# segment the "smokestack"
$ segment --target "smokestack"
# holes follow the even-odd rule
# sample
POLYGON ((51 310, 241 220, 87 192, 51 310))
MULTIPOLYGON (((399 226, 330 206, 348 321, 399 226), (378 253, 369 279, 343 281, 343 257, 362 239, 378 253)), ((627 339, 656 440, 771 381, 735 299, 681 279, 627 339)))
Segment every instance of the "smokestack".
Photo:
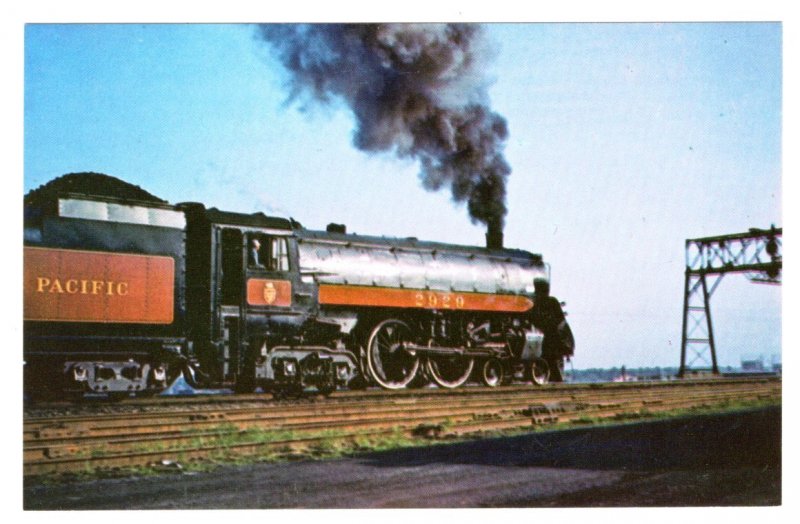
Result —
POLYGON ((486 247, 489 249, 503 249, 503 234, 502 229, 499 224, 495 221, 491 221, 487 224, 486 241, 486 247))
POLYGON ((506 212, 506 183, 511 170, 502 153, 508 134, 506 119, 491 110, 488 94, 490 80, 485 76, 486 62, 492 57, 480 24, 267 24, 260 26, 260 35, 270 46, 289 73, 290 99, 318 103, 344 102, 352 111, 356 125, 353 138, 354 147, 369 153, 387 153, 419 161, 422 186, 428 190, 450 189, 454 203, 466 203, 471 221, 488 225, 495 243, 498 231, 501 239, 506 212))

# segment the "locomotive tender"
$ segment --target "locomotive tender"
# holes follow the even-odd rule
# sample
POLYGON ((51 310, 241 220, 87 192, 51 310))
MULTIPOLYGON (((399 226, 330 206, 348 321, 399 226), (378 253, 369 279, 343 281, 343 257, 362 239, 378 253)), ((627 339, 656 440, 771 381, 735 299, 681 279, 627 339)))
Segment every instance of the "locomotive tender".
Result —
POLYGON ((91 172, 62 176, 26 195, 24 243, 24 333, 25 391, 32 395, 46 390, 115 393, 160 391, 181 374, 192 385, 231 385, 241 392, 260 387, 278 392, 299 392, 310 386, 327 393, 340 386, 363 387, 372 383, 393 390, 431 380, 444 388, 458 387, 472 378, 492 387, 519 378, 541 383, 560 379, 564 360, 572 354, 574 343, 562 313, 547 326, 533 326, 534 282, 549 280, 549 269, 540 256, 522 250, 451 245, 408 238, 388 238, 347 234, 342 226, 331 224, 326 231, 308 231, 291 219, 226 212, 194 203, 173 205, 116 178, 91 172), (544 334, 549 328, 560 343, 543 347, 544 334))

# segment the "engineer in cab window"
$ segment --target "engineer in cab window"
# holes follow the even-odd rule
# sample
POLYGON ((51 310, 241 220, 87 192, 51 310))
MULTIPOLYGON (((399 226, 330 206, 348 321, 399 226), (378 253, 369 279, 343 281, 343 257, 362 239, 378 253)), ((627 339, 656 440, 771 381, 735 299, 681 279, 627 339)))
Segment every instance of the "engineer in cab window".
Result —
POLYGON ((252 239, 250 242, 250 247, 249 252, 248 263, 251 268, 265 269, 265 267, 260 261, 260 249, 261 245, 259 239, 252 239))

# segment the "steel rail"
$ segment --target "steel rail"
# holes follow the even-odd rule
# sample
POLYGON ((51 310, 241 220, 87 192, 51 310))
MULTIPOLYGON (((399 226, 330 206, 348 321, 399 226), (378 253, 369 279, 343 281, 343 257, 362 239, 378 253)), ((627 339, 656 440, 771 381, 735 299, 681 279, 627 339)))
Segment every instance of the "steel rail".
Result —
MULTIPOLYGON (((343 420, 356 420, 370 415, 387 417, 396 414, 406 414, 412 411, 424 411, 446 415, 461 410, 479 411, 484 410, 496 410, 501 406, 510 409, 533 402, 561 402, 583 398, 588 401, 612 400, 626 396, 622 391, 611 394, 567 395, 531 395, 516 397, 502 397, 494 399, 472 399, 468 401, 453 399, 448 402, 425 400, 418 402, 398 405, 394 404, 372 404, 322 405, 297 411, 277 410, 273 412, 250 408, 227 413, 218 411, 192 414, 155 413, 112 421, 104 419, 90 420, 82 418, 72 425, 65 419, 51 426, 40 426, 36 429, 24 428, 24 443, 42 443, 56 440, 111 437, 119 435, 144 434, 206 428, 223 424, 288 425, 306 422, 333 422, 343 420)), ((667 392, 632 392, 636 398, 656 397, 663 398, 667 392)))
MULTIPOLYGON (((333 392, 326 400, 389 398, 402 398, 470 396, 488 394, 500 394, 515 391, 548 390, 571 391, 581 391, 589 389, 636 389, 653 388, 696 387, 708 384, 742 383, 747 382, 780 381, 780 377, 752 377, 734 378, 718 376, 707 378, 684 378, 680 380, 654 381, 643 381, 616 383, 567 383, 551 384, 541 387, 533 387, 529 384, 517 384, 492 388, 471 385, 455 389, 434 388, 430 389, 419 389, 385 390, 377 388, 365 390, 346 390, 333 392)), ((287 404, 287 402, 274 399, 271 394, 252 393, 231 395, 201 395, 170 397, 135 397, 121 400, 115 403, 83 404, 66 401, 44 402, 33 403, 28 410, 77 409, 129 409, 156 407, 188 408, 195 405, 221 405, 252 402, 262 404, 287 404)), ((291 406, 295 407, 316 401, 314 397, 288 402, 291 406)), ((50 419, 51 415, 42 415, 41 419, 50 419)), ((32 415, 26 418, 32 420, 38 418, 32 415)))
MULTIPOLYGON (((494 388, 464 388, 452 390, 442 389, 416 389, 393 391, 378 390, 357 392, 349 391, 335 393, 323 401, 305 399, 299 402, 290 402, 276 401, 264 395, 243 395, 164 398, 154 402, 150 399, 134 399, 118 404, 107 404, 78 406, 84 409, 101 409, 105 411, 114 409, 171 408, 178 412, 183 408, 188 412, 198 405, 210 410, 212 406, 222 405, 254 403, 259 408, 277 409, 281 406, 293 411, 324 402, 339 402, 365 400, 375 401, 385 399, 417 401, 444 396, 448 398, 492 397, 499 396, 537 393, 556 394, 578 393, 588 390, 599 391, 610 391, 631 389, 641 390, 701 387, 711 384, 717 387, 750 383, 780 382, 780 378, 770 377, 750 377, 746 379, 737 378, 733 379, 719 378, 708 380, 687 379, 680 381, 658 382, 601 383, 575 384, 554 384, 542 387, 520 386, 509 386, 494 388)), ((55 416, 51 413, 40 416, 26 414, 24 421, 27 427, 34 427, 38 424, 49 425, 65 420, 76 421, 82 417, 93 420, 102 417, 109 420, 118 419, 127 419, 132 413, 123 411, 118 413, 91 414, 55 416)), ((55 409, 76 406, 72 404, 55 404, 55 409)), ((158 411, 157 415, 161 415, 166 411, 158 411)))
MULTIPOLYGON (((322 402, 317 404, 294 407, 276 406, 269 410, 264 407, 241 408, 224 411, 216 409, 191 412, 169 412, 91 417, 66 417, 25 423, 23 433, 25 442, 43 442, 55 439, 77 438, 84 436, 107 437, 121 434, 164 432, 207 427, 223 424, 270 422, 276 424, 300 423, 304 421, 335 421, 344 418, 361 418, 368 414, 390 415, 394 413, 415 410, 439 411, 445 414, 457 409, 496 409, 500 405, 511 406, 540 401, 564 401, 584 396, 610 398, 632 394, 639 396, 662 396, 673 391, 640 391, 617 390, 589 391, 581 395, 562 395, 555 391, 528 390, 527 392, 492 397, 429 399, 424 398, 402 403, 388 402, 377 403, 351 402, 344 403, 322 402)), ((716 390, 727 388, 741 389, 743 385, 719 385, 716 390)))

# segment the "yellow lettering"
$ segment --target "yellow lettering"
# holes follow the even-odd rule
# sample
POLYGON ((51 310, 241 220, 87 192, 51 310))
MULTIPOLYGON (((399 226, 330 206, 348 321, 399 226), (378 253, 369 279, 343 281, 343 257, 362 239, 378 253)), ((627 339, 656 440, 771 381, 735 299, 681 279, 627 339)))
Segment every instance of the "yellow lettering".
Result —
POLYGON ((457 306, 455 307, 460 309, 464 307, 464 297, 460 295, 459 295, 457 296, 456 297, 456 302, 455 300, 456 305, 457 306))
MULTIPOLYGON (((130 287, 128 282, 105 281, 99 280, 74 279, 62 280, 57 278, 53 279, 47 277, 39 276, 36 280, 36 292, 40 293, 77 294, 89 294, 96 295, 105 293, 108 297, 116 295, 123 296, 130 294, 130 287)), ((417 298, 418 305, 421 305, 423 297, 419 294, 417 298)))
POLYGON ((442 295, 442 307, 448 309, 450 308, 451 298, 452 298, 450 294, 446 294, 442 295))
POLYGON ((37 280, 37 292, 44 292, 44 288, 49 286, 50 284, 50 279, 45 277, 38 277, 37 280))
POLYGON ((417 307, 424 307, 425 303, 423 294, 421 293, 416 293, 415 296, 415 303, 417 307))

